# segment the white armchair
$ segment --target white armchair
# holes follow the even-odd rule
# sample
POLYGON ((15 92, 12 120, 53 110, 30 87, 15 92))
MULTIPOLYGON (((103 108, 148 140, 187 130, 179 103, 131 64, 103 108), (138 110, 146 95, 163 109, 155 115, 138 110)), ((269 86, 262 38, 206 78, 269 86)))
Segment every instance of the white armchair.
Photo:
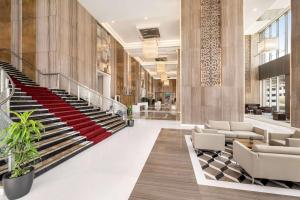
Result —
POLYGON ((192 131, 192 142, 195 149, 207 150, 220 151, 225 151, 225 135, 216 133, 209 131, 210 132, 205 132, 205 129, 202 129, 200 133, 198 128, 198 130, 196 130, 196 129, 192 131))
POLYGON ((269 142, 271 146, 283 146, 296 147, 300 147, 300 131, 296 130, 295 133, 291 134, 285 133, 270 133, 269 136, 269 142))

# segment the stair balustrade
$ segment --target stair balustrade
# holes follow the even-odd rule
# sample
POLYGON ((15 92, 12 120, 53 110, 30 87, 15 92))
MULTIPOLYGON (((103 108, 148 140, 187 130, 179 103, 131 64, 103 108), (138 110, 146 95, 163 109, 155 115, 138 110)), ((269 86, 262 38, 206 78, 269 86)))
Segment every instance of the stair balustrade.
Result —
POLYGON ((111 98, 106 97, 94 90, 75 80, 60 73, 44 73, 38 69, 36 69, 32 72, 35 67, 31 63, 24 59, 16 53, 9 49, 0 48, 0 52, 9 54, 12 58, 11 59, 17 60, 19 65, 18 68, 25 72, 28 71, 29 75, 35 74, 34 80, 41 86, 53 89, 61 89, 67 91, 71 95, 76 95, 78 98, 78 100, 82 99, 87 101, 89 105, 100 107, 104 111, 110 112, 114 114, 119 114, 125 121, 127 118, 127 107, 123 104, 111 98))

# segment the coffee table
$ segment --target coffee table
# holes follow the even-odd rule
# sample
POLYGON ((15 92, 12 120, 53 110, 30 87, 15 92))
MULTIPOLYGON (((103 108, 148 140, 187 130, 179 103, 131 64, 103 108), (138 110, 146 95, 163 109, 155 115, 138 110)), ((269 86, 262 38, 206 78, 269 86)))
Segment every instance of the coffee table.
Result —
POLYGON ((252 149, 254 145, 258 144, 261 145, 267 145, 267 143, 265 143, 265 142, 261 140, 257 140, 243 139, 234 139, 237 141, 246 146, 247 148, 252 149))

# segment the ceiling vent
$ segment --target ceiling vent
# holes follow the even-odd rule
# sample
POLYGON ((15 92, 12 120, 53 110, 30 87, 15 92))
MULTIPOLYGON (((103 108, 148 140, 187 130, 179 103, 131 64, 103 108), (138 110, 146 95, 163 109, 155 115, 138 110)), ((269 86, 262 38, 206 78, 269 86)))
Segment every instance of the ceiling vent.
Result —
POLYGON ((142 28, 144 29, 139 29, 139 31, 143 39, 159 38, 160 38, 160 33, 158 28, 142 28))
POLYGON ((156 60, 154 61, 159 62, 166 62, 167 61, 167 57, 159 57, 154 59, 156 60))
POLYGON ((266 10, 264 14, 256 20, 259 21, 263 21, 272 20, 279 16, 284 10, 285 12, 285 9, 274 9, 270 10, 266 10))

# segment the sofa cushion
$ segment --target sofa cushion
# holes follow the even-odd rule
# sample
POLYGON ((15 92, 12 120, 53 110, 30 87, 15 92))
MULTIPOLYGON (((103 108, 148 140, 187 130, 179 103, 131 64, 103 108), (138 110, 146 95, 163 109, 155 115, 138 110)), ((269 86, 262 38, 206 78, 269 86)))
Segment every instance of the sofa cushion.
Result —
POLYGON ((285 140, 281 140, 273 139, 269 141, 269 144, 272 146, 286 146, 286 141, 285 140))
POLYGON ((231 131, 253 131, 253 125, 251 123, 245 122, 230 122, 231 131))
POLYGON ((228 121, 217 121, 209 120, 209 122, 210 128, 219 130, 223 130, 230 131, 230 125, 228 121))
POLYGON ((298 130, 296 130, 294 134, 293 133, 292 138, 300 138, 300 131, 298 130))
POLYGON ((264 138, 264 136, 260 135, 250 131, 233 131, 233 134, 234 132, 237 136, 237 138, 242 139, 249 139, 251 138, 255 140, 263 140, 264 138))
POLYGON ((281 154, 296 155, 300 155, 300 148, 296 147, 290 147, 280 146, 276 146, 258 145, 254 145, 252 149, 252 151, 259 153, 266 153, 281 154))
POLYGON ((202 133, 203 132, 202 129, 204 129, 200 126, 198 126, 196 125, 194 129, 197 133, 202 133))
POLYGON ((231 131, 219 130, 218 133, 220 134, 224 134, 226 138, 236 138, 237 137, 237 133, 236 135, 235 133, 231 131))

